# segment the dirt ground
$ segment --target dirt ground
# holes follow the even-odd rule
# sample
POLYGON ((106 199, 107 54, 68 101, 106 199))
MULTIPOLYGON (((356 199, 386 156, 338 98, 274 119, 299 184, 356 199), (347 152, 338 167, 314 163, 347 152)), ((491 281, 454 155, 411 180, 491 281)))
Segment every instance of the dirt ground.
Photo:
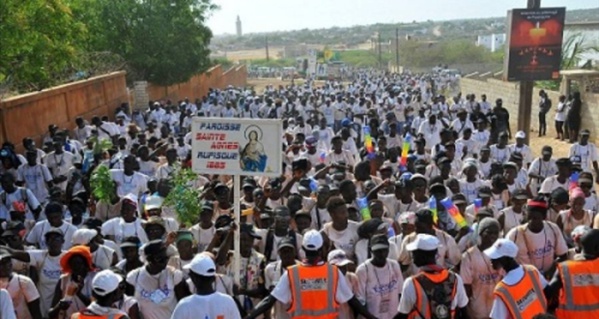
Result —
MULTIPOLYGON (((570 143, 564 141, 564 142, 555 139, 555 131, 549 127, 547 136, 542 137, 538 137, 536 132, 527 132, 530 137, 530 147, 532 148, 534 157, 539 156, 543 146, 547 145, 552 146, 553 150, 554 158, 567 157, 569 153, 570 143)), ((267 85, 271 84, 276 86, 281 85, 287 85, 291 84, 291 80, 281 81, 280 79, 269 78, 265 79, 248 79, 248 86, 254 86, 256 92, 261 93, 267 85)), ((322 85, 325 81, 317 81, 315 85, 322 85)), ((511 129, 514 136, 517 131, 515 127, 511 129)), ((303 83, 303 80, 296 80, 296 83, 303 83)))

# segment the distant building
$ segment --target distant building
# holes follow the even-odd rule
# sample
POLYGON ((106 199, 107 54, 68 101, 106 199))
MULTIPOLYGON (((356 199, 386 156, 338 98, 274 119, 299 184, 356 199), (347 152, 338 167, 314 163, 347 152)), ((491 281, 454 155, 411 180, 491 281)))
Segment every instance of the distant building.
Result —
POLYGON ((506 40, 506 34, 504 33, 502 34, 480 35, 478 37, 476 44, 478 46, 482 46, 488 49, 492 52, 494 52, 498 50, 505 44, 506 40))
POLYGON ((242 35, 242 23, 240 19, 239 15, 237 16, 236 25, 236 33, 238 37, 241 37, 242 35))

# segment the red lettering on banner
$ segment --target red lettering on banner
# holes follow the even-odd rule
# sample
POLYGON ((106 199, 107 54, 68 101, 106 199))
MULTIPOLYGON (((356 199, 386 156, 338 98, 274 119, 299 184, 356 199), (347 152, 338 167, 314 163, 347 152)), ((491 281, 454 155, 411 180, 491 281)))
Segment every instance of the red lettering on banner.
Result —
POLYGON ((238 150, 239 148, 239 143, 237 142, 222 142, 216 141, 212 143, 210 148, 212 149, 221 150, 238 150))
POLYGON ((224 141, 226 136, 226 134, 222 133, 197 133, 196 136, 196 140, 218 141, 224 141))
POLYGON ((224 162, 207 161, 206 168, 213 169, 223 169, 226 167, 226 163, 224 162))

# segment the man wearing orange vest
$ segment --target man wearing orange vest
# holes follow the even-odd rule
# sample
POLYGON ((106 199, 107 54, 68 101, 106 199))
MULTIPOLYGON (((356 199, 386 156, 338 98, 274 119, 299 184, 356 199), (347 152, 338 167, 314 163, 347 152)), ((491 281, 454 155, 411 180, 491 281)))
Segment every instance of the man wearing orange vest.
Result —
POLYGON ((497 240, 492 246, 483 252, 491 259, 493 268, 497 270, 502 268, 505 272, 505 276, 496 286, 494 292, 494 299, 490 315, 490 319, 525 319, 532 318, 536 315, 546 313, 547 309, 547 304, 543 289, 547 286, 547 282, 535 267, 530 265, 521 265, 517 263, 515 259, 518 254, 518 246, 510 240, 501 238, 497 240))
POLYGON ((104 270, 96 274, 96 275, 92 281, 92 295, 95 301, 94 301, 85 309, 72 315, 70 319, 129 319, 126 313, 113 307, 113 304, 118 300, 119 294, 118 288, 123 279, 122 277, 109 270, 104 270))
POLYGON ((468 299, 462 279, 459 275, 436 264, 437 255, 440 242, 437 237, 429 234, 418 234, 413 242, 406 245, 406 249, 411 252, 414 264, 419 268, 419 272, 405 280, 397 313, 393 319, 469 319, 466 309, 468 299))
POLYGON ((306 258, 301 264, 289 267, 273 290, 270 295, 260 302, 252 313, 245 319, 253 319, 271 309, 277 300, 290 306, 287 311, 292 319, 337 319, 339 315, 339 305, 347 302, 352 309, 368 319, 376 319, 358 300, 352 292, 346 280, 341 280, 343 275, 334 265, 328 264, 322 260, 323 237, 317 230, 310 230, 303 235, 302 247, 305 252, 306 258))
POLYGON ((559 303, 555 313, 559 319, 584 318, 597 318, 599 314, 599 229, 591 229, 582 235, 581 240, 583 260, 571 260, 558 264, 558 270, 545 290, 546 294, 549 299, 553 299, 559 295, 559 303))

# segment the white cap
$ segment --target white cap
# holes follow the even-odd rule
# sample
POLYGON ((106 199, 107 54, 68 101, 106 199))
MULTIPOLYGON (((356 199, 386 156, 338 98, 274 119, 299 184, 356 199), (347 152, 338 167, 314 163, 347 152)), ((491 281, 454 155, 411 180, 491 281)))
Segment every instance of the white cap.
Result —
POLYGON ((131 193, 130 193, 123 196, 122 200, 128 200, 132 202, 137 208, 138 204, 138 197, 135 195, 131 193))
POLYGON ((214 262, 209 256, 205 255, 196 255, 189 264, 184 266, 183 268, 192 272, 198 275, 207 277, 211 277, 215 276, 216 272, 216 267, 214 262))
POLYGON ((92 288, 95 293, 101 296, 105 296, 113 292, 117 289, 123 279, 124 278, 110 270, 109 269, 98 272, 92 280, 92 288))
POLYGON ((314 230, 310 230, 304 234, 302 244, 303 248, 309 251, 316 251, 320 249, 323 245, 323 240, 322 236, 319 231, 314 230))
POLYGON ((496 240, 494 244, 483 252, 491 259, 498 259, 502 257, 508 257, 515 258, 518 253, 518 248, 516 244, 510 240, 502 238, 496 240))
POLYGON ((336 249, 328 253, 327 260, 330 265, 344 266, 353 262, 347 257, 346 252, 340 249, 336 249))
POLYGON ((89 244, 90 241, 98 235, 97 231, 93 229, 78 229, 73 233, 72 238, 72 245, 85 245, 89 244))
POLYGON ((410 251, 420 250, 429 251, 437 250, 440 244, 438 237, 427 234, 417 234, 416 240, 406 245, 407 250, 410 251))
POLYGON ((519 131, 515 134, 515 138, 525 138, 526 136, 525 132, 523 131, 519 131))
POLYGON ((146 200, 145 205, 145 209, 146 211, 154 209, 158 209, 162 207, 164 200, 162 197, 153 195, 146 200))

